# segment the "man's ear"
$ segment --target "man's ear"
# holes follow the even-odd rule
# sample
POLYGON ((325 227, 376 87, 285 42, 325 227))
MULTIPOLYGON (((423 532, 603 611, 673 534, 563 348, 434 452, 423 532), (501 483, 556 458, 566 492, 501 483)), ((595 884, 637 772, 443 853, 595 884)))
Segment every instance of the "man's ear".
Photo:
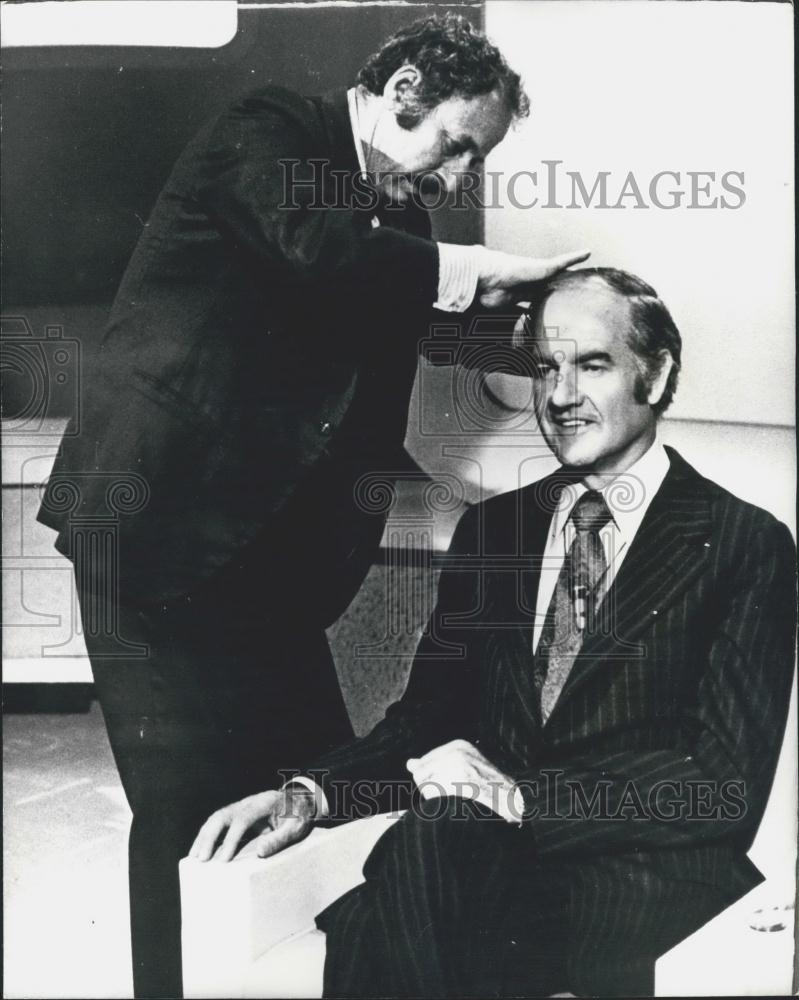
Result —
POLYGON ((406 108, 408 100, 414 95, 421 80, 421 72, 411 64, 405 64, 396 70, 386 82, 382 95, 387 105, 395 114, 400 113, 406 108))
POLYGON ((659 352, 660 366, 658 373, 648 389, 647 397, 647 401, 650 406, 654 406, 659 403, 664 393, 669 376, 674 365, 674 363, 671 353, 665 349, 659 352))

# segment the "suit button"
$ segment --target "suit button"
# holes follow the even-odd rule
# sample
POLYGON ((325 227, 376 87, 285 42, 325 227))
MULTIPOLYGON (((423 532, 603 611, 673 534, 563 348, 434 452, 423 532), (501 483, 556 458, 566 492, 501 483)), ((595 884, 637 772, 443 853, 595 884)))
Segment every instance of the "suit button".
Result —
POLYGON ((321 434, 328 435, 331 431, 331 423, 327 421, 323 421, 320 425, 319 429, 321 434))

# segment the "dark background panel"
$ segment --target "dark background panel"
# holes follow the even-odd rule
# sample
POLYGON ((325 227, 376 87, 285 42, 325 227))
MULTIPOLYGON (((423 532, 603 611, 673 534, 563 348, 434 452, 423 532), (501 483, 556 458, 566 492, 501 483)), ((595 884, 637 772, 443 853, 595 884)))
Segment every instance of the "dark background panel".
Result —
MULTIPOLYGON (((107 311, 135 243, 178 154, 200 126, 247 90, 274 83, 311 95, 351 85, 365 58, 392 32, 427 13, 452 7, 434 3, 404 7, 274 8, 240 10, 237 36, 220 49, 84 47, 6 49, 4 53, 2 184, 3 212, 3 336, 16 340, 4 370, 3 417, 14 418, 36 411, 36 419, 71 415, 82 366, 89 362, 101 337, 107 311), (41 352, 48 358, 54 345, 46 341, 46 325, 59 327, 65 340, 79 343, 69 351, 70 372, 50 372, 51 362, 45 361, 47 384, 41 391, 41 352)), ((479 242, 483 234, 478 212, 443 210, 434 214, 435 235, 456 242, 479 242)), ((466 4, 461 11, 478 25, 482 22, 482 7, 466 4)))

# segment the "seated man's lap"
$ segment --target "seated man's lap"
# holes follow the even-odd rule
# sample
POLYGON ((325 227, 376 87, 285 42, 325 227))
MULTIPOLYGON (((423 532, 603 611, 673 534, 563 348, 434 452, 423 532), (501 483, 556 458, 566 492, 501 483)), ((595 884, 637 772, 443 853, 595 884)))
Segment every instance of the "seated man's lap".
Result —
POLYGON ((353 954, 360 951, 361 976, 371 964, 376 985, 400 995, 411 983, 393 983, 390 970, 374 967, 395 964, 395 976, 404 978, 407 965, 422 964, 438 987, 454 996, 507 995, 556 991, 565 987, 566 908, 569 893, 543 881, 528 832, 511 825, 481 805, 457 797, 420 800, 378 842, 363 868, 366 881, 319 916, 318 925, 328 933, 328 962, 332 968, 343 959, 330 951, 342 950, 353 974, 353 954))
MULTIPOLYGON (((637 865, 635 870, 614 859, 540 860, 529 830, 511 825, 481 805, 453 797, 418 802, 379 841, 364 865, 365 882, 330 907, 318 920, 333 950, 342 949, 351 968, 389 995, 412 995, 412 988, 404 979, 407 967, 420 966, 419 991, 456 996, 530 996, 570 990, 584 995, 650 995, 655 957, 723 907, 724 902, 711 887, 677 884, 637 865)), ((332 966, 340 959, 329 954, 332 966)))

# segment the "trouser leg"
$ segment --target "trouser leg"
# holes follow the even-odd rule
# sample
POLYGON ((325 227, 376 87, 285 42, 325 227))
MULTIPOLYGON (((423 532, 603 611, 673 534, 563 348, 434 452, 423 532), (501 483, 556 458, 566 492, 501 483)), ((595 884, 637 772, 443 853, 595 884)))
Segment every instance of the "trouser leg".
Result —
POLYGON ((381 839, 364 867, 366 882, 320 915, 318 923, 327 933, 324 995, 328 997, 453 997, 527 995, 545 995, 565 987, 566 897, 543 883, 525 834, 483 807, 454 798, 432 800, 406 815, 381 839))
MULTIPOLYGON (((276 786, 279 768, 301 766, 305 760, 352 736, 323 629, 272 621, 250 591, 144 608, 118 604, 113 618, 126 641, 146 647, 146 656, 118 658, 119 645, 105 634, 85 628, 85 638, 115 760, 133 815, 129 846, 129 869, 134 986, 136 997, 177 997, 182 996, 178 860, 185 855, 203 820, 215 809, 245 795, 276 786)), ((78 580, 81 603, 88 602, 78 580)))
POLYGON ((207 816, 187 803, 185 809, 173 808, 166 814, 158 810, 141 810, 134 814, 129 837, 129 889, 134 989, 135 997, 182 997, 182 959, 180 946, 181 920, 178 861, 186 855, 199 826, 207 816))

